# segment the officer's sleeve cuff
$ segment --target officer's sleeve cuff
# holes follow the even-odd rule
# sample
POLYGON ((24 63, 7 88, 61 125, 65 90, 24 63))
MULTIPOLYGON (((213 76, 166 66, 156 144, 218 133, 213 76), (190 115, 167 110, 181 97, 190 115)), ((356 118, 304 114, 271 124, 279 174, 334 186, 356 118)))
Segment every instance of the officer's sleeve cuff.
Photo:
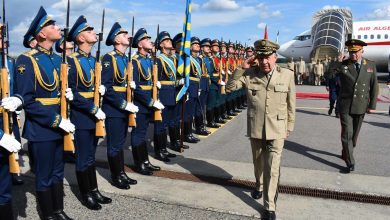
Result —
POLYGON ((287 130, 289 131, 293 131, 294 129, 294 123, 288 122, 287 125, 287 130))
POLYGON ((58 114, 56 114, 53 119, 50 126, 53 128, 57 128, 61 122, 62 121, 62 117, 58 114))
POLYGON ((94 115, 96 114, 99 108, 99 107, 94 105, 90 110, 89 112, 94 115))
POLYGON ((0 129, 0 140, 1 140, 4 134, 3 130, 0 129))
POLYGON ((119 106, 120 109, 124 110, 126 108, 127 102, 128 101, 122 100, 121 104, 119 106))
POLYGON ((152 107, 154 103, 154 100, 152 99, 149 104, 149 105, 147 106, 152 107))

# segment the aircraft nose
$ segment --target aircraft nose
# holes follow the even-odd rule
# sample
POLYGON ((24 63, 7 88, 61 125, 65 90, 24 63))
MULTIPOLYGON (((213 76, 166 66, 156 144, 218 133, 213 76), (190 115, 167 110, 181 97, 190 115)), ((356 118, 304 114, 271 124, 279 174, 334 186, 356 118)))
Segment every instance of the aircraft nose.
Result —
POLYGON ((289 47, 291 46, 291 41, 288 42, 281 45, 277 52, 278 53, 283 56, 287 57, 289 55, 287 55, 289 47))

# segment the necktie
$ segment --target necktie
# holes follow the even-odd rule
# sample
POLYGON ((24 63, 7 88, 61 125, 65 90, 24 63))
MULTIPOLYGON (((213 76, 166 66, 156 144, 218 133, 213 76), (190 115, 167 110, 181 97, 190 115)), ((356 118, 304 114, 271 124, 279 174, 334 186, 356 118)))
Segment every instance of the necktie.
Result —
POLYGON ((360 72, 360 64, 359 63, 355 63, 355 67, 358 73, 360 72))

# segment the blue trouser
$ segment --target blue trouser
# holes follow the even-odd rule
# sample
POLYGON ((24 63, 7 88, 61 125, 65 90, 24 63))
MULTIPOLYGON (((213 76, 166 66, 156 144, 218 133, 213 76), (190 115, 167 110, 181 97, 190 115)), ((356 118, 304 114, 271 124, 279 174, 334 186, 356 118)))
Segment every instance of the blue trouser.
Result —
POLYGON ((90 166, 95 164, 95 156, 98 139, 95 134, 95 129, 76 129, 75 133, 76 163, 76 171, 84 171, 90 166))
POLYGON ((218 101, 218 95, 219 91, 215 89, 210 89, 208 94, 207 103, 207 110, 211 110, 216 107, 217 107, 218 101))
POLYGON ((132 129, 131 136, 131 143, 132 147, 136 147, 140 146, 145 143, 146 143, 146 136, 149 125, 152 119, 152 114, 148 113, 137 113, 136 120, 136 127, 132 129))
POLYGON ((170 105, 164 105, 165 107, 162 111, 162 121, 160 122, 155 122, 154 125, 154 134, 158 135, 161 134, 165 133, 167 128, 176 126, 177 122, 176 121, 176 105, 168 106, 170 105))
POLYGON ((36 180, 36 191, 46 191, 54 184, 63 182, 64 174, 63 149, 63 138, 58 140, 38 142, 30 142, 31 147, 34 160, 34 165, 36 180))
MULTIPOLYGON (((334 79, 329 79, 328 83, 329 87, 329 96, 330 108, 333 108, 338 98, 339 94, 340 87, 337 83, 338 79, 336 78, 334 79)), ((338 112, 338 107, 336 103, 335 111, 338 112)))
POLYGON ((105 122, 105 126, 107 131, 107 156, 110 157, 114 157, 120 153, 123 149, 126 139, 128 127, 128 118, 106 118, 105 122))
POLYGON ((187 122, 191 122, 193 118, 195 115, 195 110, 197 102, 197 98, 195 97, 190 97, 188 101, 185 104, 185 116, 184 120, 187 122))
POLYGON ((196 112, 196 116, 201 116, 203 115, 205 110, 206 110, 207 101, 209 93, 209 91, 206 91, 202 90, 200 95, 199 98, 199 104, 195 105, 197 106, 196 112))
POLYGON ((3 205, 11 202, 11 189, 12 183, 11 176, 9 172, 9 152, 2 148, 0 148, 0 205, 3 205))

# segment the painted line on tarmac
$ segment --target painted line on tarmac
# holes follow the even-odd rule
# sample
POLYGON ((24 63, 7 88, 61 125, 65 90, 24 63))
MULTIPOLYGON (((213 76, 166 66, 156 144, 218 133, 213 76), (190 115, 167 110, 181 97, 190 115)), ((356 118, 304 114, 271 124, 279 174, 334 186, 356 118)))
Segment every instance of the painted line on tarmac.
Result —
MULTIPOLYGON (((330 108, 316 107, 310 107, 306 106, 302 106, 300 107, 296 107, 296 109, 303 109, 318 110, 327 110, 330 108)), ((379 113, 388 113, 388 111, 384 110, 376 110, 375 113, 372 114, 379 113)))
POLYGON ((212 132, 208 135, 207 136, 199 135, 198 136, 199 139, 205 139, 209 137, 217 131, 222 128, 226 125, 232 121, 242 113, 241 111, 237 116, 229 116, 233 118, 229 120, 226 120, 228 121, 224 124, 218 124, 222 127, 216 128, 211 128, 207 127, 208 131, 212 132))

